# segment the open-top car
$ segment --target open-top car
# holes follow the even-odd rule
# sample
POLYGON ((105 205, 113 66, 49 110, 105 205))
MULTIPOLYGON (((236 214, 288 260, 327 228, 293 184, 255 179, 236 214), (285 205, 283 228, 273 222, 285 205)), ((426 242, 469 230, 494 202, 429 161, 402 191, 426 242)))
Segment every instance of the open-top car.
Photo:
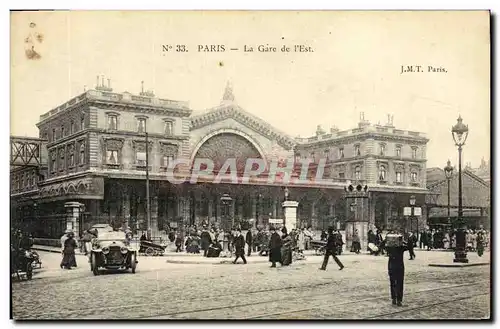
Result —
POLYGON ((137 264, 137 250, 128 244, 126 234, 123 232, 100 232, 98 238, 94 241, 90 255, 90 268, 94 275, 99 275, 101 270, 126 270, 131 269, 132 273, 135 273, 137 264))

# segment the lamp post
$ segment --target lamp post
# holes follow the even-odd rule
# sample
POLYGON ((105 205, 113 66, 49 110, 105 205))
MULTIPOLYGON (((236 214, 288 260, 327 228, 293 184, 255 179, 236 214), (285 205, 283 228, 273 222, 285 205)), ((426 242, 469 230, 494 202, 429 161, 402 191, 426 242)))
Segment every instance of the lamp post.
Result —
POLYGON ((462 155, 462 149, 465 144, 466 140, 468 136, 468 126, 462 123, 463 120, 460 115, 457 120, 457 124, 453 126, 451 131, 454 142, 458 149, 459 160, 458 167, 458 208, 457 229, 455 234, 456 240, 456 245, 454 262, 461 263, 468 263, 466 248, 466 236, 463 219, 462 194, 462 171, 461 167, 462 155))
POLYGON ((444 167, 445 176, 447 180, 447 217, 448 223, 446 224, 450 224, 451 223, 450 214, 450 183, 453 173, 453 168, 451 165, 451 163, 449 159, 447 162, 447 166, 444 167))
MULTIPOLYGON (((416 203, 416 197, 413 195, 411 195, 409 201, 411 208, 410 225, 410 231, 413 231, 413 221, 415 218, 414 211, 414 207, 416 203)), ((418 233, 417 231, 417 235, 418 237, 418 233)), ((418 225, 417 226, 418 228, 418 225)))
MULTIPOLYGON (((232 203, 232 199, 229 195, 229 194, 226 193, 222 195, 221 200, 222 204, 225 206, 226 224, 226 226, 229 221, 228 219, 229 215, 229 208, 231 201, 232 203)), ((234 226, 234 216, 231 220, 231 230, 234 226)))

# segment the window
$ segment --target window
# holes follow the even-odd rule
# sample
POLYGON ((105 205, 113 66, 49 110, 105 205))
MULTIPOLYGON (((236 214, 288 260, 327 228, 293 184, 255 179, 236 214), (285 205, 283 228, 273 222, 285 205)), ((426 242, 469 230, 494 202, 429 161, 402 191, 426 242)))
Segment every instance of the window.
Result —
POLYGON ((341 147, 339 149, 339 157, 340 159, 344 158, 344 149, 345 148, 341 147))
POLYGON ((20 184, 20 188, 23 189, 24 187, 25 182, 24 178, 24 174, 22 174, 21 177, 20 184))
POLYGON ((74 127, 74 123, 72 120, 70 123, 70 129, 69 133, 72 134, 75 132, 74 127))
POLYGON ((74 154, 73 152, 69 154, 69 158, 68 163, 69 167, 73 167, 75 163, 74 160, 74 154))
POLYGON ((339 172, 339 178, 341 179, 345 179, 345 173, 341 172, 340 174, 339 172))
POLYGON ((51 156, 51 171, 54 172, 55 172, 57 168, 56 163, 56 155, 54 151, 51 156))
POLYGON ((361 180, 361 167, 359 166, 358 165, 355 169, 355 179, 357 180, 361 180))
POLYGON ((34 186, 34 188, 37 184, 36 174, 34 173, 32 173, 32 186, 34 186))
POLYGON ((379 181, 385 181, 386 179, 386 167, 383 165, 381 165, 379 169, 379 181))
POLYGON ((398 171, 397 173, 396 171, 396 183, 401 183, 402 181, 402 173, 398 171))
POLYGON ((80 126, 81 130, 85 129, 85 116, 82 115, 80 119, 80 126))
POLYGON ((411 177, 411 181, 414 183, 416 183, 418 180, 418 176, 417 172, 411 172, 410 177, 411 177))
POLYGON ((167 155, 163 157, 163 165, 164 167, 168 167, 170 163, 174 160, 174 156, 172 155, 167 155))
POLYGON ((55 141, 56 139, 56 130, 54 129, 52 129, 52 141, 55 141))
POLYGON ((65 130, 64 126, 61 126, 61 138, 65 137, 65 130))
POLYGON ((324 157, 326 160, 327 162, 329 159, 329 150, 327 149, 325 150, 324 151, 324 157))
POLYGON ((113 114, 108 114, 108 129, 111 130, 117 130, 117 115, 113 114))
POLYGON ((173 122, 171 121, 165 121, 165 135, 173 135, 173 122))
POLYGON ((60 161, 60 165, 59 167, 60 171, 63 171, 65 167, 65 154, 64 149, 60 149, 59 151, 60 161))
POLYGON ((137 121, 137 129, 138 133, 145 133, 146 131, 146 119, 144 118, 138 118, 137 121))
POLYGON ((412 149, 412 158, 415 159, 417 158, 417 152, 418 148, 414 147, 412 149))
POLYGON ((136 165, 139 166, 146 166, 146 152, 142 152, 138 151, 136 153, 136 165))
POLYGON ((118 163, 118 151, 116 150, 107 150, 106 155, 106 163, 108 164, 117 165, 118 163))
POLYGON ((44 132, 43 137, 43 139, 48 141, 48 133, 46 132, 44 132))
POLYGON ((385 156, 386 147, 385 144, 380 144, 380 154, 381 156, 385 156))
POLYGON ((399 146, 396 146, 396 155, 397 157, 401 157, 401 146, 397 145, 399 146))
POLYGON ((310 155, 310 157, 314 163, 315 161, 315 152, 311 152, 310 155))
POLYGON ((354 156, 358 156, 362 155, 360 153, 360 145, 355 145, 354 148, 354 156))
POLYGON ((79 155, 79 164, 82 165, 85 163, 85 144, 82 143, 80 146, 79 155))

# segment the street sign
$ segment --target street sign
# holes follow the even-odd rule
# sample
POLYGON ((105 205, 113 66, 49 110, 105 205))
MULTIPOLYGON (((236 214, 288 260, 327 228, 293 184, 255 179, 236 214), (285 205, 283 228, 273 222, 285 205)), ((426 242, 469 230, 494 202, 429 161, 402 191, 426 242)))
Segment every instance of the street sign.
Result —
POLYGON ((404 207, 404 216, 409 216, 413 215, 411 213, 411 209, 413 208, 409 207, 404 207))
POLYGON ((283 224, 283 219, 275 219, 269 218, 269 223, 276 224, 283 224))
POLYGON ((414 207, 414 216, 422 216, 422 211, 421 207, 414 207))

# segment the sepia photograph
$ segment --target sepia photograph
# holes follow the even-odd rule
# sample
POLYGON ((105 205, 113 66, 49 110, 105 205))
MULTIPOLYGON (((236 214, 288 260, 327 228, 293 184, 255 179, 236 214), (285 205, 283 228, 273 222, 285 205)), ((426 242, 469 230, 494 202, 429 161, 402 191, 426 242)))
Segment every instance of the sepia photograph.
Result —
POLYGON ((46 320, 491 320, 492 316, 491 237, 491 14, 488 10, 466 11, 129 11, 10 11, 10 320, 46 320))

